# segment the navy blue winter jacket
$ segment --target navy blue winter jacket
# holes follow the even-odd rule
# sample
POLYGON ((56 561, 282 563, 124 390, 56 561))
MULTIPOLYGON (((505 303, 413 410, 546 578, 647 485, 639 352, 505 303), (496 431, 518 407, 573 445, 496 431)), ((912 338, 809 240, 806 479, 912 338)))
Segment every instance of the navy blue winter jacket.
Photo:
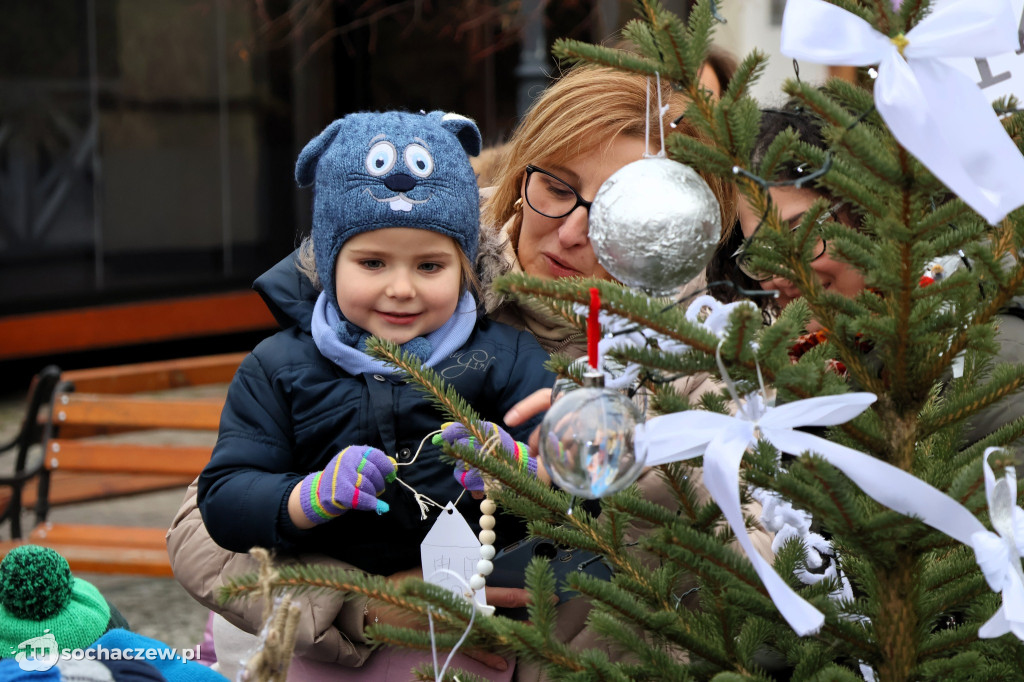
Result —
MULTIPOLYGON (((320 354, 309 332, 315 292, 307 279, 288 263, 268 271, 255 285, 284 329, 260 343, 241 365, 230 386, 213 455, 198 481, 198 504, 210 536, 225 549, 244 553, 255 545, 285 551, 311 551, 326 553, 371 573, 388 574, 420 565, 419 545, 437 516, 434 506, 425 521, 411 492, 396 482, 389 484, 382 497, 391 507, 385 515, 355 510, 310 530, 297 529, 286 513, 290 490, 307 474, 323 469, 335 454, 348 445, 371 445, 405 462, 411 460, 422 439, 444 421, 444 417, 412 384, 379 375, 351 375, 320 354)), ((498 423, 511 406, 537 389, 552 386, 555 377, 542 366, 549 356, 529 333, 481 317, 465 346, 434 368, 487 420, 498 423)), ((462 489, 452 476, 453 466, 440 461, 439 448, 427 442, 414 465, 397 468, 400 479, 441 504, 458 499, 462 489)), ((478 503, 467 493, 458 508, 475 529, 479 516, 478 503)), ((498 521, 499 543, 513 539, 507 532, 522 534, 522 528, 507 516, 498 521)), ((519 440, 525 440, 537 419, 509 432, 519 440)))

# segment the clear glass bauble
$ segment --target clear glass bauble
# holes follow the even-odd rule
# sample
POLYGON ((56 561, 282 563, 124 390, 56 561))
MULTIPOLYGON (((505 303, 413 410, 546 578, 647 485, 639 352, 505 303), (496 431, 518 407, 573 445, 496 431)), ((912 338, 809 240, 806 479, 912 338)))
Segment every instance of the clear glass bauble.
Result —
POLYGON ((647 452, 635 449, 635 430, 642 417, 638 408, 619 392, 602 387, 585 387, 562 394, 548 411, 540 427, 540 456, 553 481, 564 490, 580 497, 594 499, 620 491, 636 480, 642 469, 647 452))

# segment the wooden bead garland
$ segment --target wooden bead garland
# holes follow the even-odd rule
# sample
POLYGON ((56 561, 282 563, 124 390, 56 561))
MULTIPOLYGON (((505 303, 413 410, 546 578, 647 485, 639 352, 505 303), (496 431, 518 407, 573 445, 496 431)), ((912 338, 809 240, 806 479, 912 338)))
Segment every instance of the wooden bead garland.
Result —
POLYGON ((496 510, 496 505, 490 497, 485 497, 480 503, 481 516, 479 522, 481 528, 479 539, 481 543, 480 552, 480 560, 477 565, 477 573, 470 578, 469 585, 472 590, 476 591, 484 588, 486 584, 486 577, 492 573, 494 567, 492 561, 495 555, 494 543, 496 538, 494 530, 496 520, 494 514, 496 510))

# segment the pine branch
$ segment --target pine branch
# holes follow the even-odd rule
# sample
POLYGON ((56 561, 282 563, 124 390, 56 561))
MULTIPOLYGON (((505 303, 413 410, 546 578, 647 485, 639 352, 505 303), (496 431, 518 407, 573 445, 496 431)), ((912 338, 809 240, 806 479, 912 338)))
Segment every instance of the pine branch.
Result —
MULTIPOLYGON (((1016 293, 1024 283, 1024 267, 1017 266, 1013 271, 1007 282, 998 286, 987 298, 987 304, 978 310, 971 321, 971 325, 979 325, 988 323, 1007 306, 1016 293)), ((967 330, 958 332, 950 341, 949 349, 946 355, 940 357, 922 377, 923 381, 934 382, 939 380, 946 371, 952 358, 967 349, 970 336, 967 330)))
POLYGON ((477 427, 476 423, 480 421, 480 417, 470 405, 433 370, 424 366, 416 356, 401 349, 398 344, 376 337, 372 337, 366 341, 366 352, 371 356, 384 361, 398 368, 413 381, 432 403, 445 413, 450 419, 464 423, 478 442, 485 442, 486 434, 477 427))
MULTIPOLYGON (((488 682, 485 679, 463 670, 450 668, 445 671, 442 682, 488 682)), ((417 682, 436 682, 436 672, 433 666, 429 664, 424 664, 413 669, 413 679, 417 682)))
POLYGON ((989 380, 950 400, 944 409, 939 410, 927 420, 922 419, 919 429, 920 437, 926 437, 938 430, 963 421, 979 412, 1024 388, 1024 364, 1017 365, 1001 365, 993 369, 989 380))
MULTIPOLYGON (((659 61, 665 69, 664 74, 671 79, 694 81, 707 50, 707 44, 701 45, 694 38, 692 26, 695 16, 707 13, 698 5, 691 9, 691 32, 686 36, 679 18, 664 11, 657 0, 642 0, 641 4, 645 15, 646 23, 650 28, 659 49, 659 61)), ((706 41, 707 27, 702 31, 706 41)))
POLYGON ((644 75, 654 76, 658 69, 657 65, 630 52, 594 45, 571 39, 559 38, 554 41, 552 51, 556 57, 570 64, 586 63, 608 67, 623 71, 644 75))
POLYGON ((616 620, 625 620, 647 632, 657 633, 660 638, 672 643, 721 668, 730 669, 730 661, 727 653, 722 648, 713 648, 705 633, 692 627, 682 619, 674 616, 674 609, 666 610, 665 605, 661 605, 661 610, 653 609, 648 605, 633 599, 608 599, 606 595, 595 589, 595 584, 582 584, 579 588, 582 595, 600 604, 601 613, 616 615, 616 620))
POLYGON ((768 59, 764 52, 755 49, 741 61, 722 96, 723 101, 736 101, 747 95, 750 88, 763 74, 767 66, 768 59))
MULTIPOLYGON (((275 567, 278 575, 268 583, 274 591, 287 590, 298 593, 314 590, 359 594, 406 611, 426 617, 427 609, 420 604, 406 598, 396 590, 412 580, 408 579, 397 586, 383 577, 334 566, 310 565, 288 565, 275 567)), ((261 585, 261 578, 256 572, 230 578, 218 592, 218 601, 223 604, 257 594, 261 585)))
POLYGON ((1015 443, 1024 437, 1024 417, 1013 420, 960 452, 951 461, 951 467, 955 470, 965 468, 968 464, 979 462, 984 450, 990 447, 1005 447, 1015 443))

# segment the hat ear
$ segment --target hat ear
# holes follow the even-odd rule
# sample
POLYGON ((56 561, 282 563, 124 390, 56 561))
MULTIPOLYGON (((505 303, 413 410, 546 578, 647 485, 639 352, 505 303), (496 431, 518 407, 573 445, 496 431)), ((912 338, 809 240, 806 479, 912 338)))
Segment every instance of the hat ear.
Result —
POLYGON ((476 156, 480 153, 482 146, 482 136, 474 121, 458 114, 446 113, 440 118, 440 125, 447 130, 455 135, 466 152, 470 156, 476 156))
POLYGON ((306 187, 314 183, 317 163, 322 155, 333 142, 344 120, 338 118, 329 125, 315 138, 306 145, 298 157, 295 170, 295 177, 299 187, 306 187))

